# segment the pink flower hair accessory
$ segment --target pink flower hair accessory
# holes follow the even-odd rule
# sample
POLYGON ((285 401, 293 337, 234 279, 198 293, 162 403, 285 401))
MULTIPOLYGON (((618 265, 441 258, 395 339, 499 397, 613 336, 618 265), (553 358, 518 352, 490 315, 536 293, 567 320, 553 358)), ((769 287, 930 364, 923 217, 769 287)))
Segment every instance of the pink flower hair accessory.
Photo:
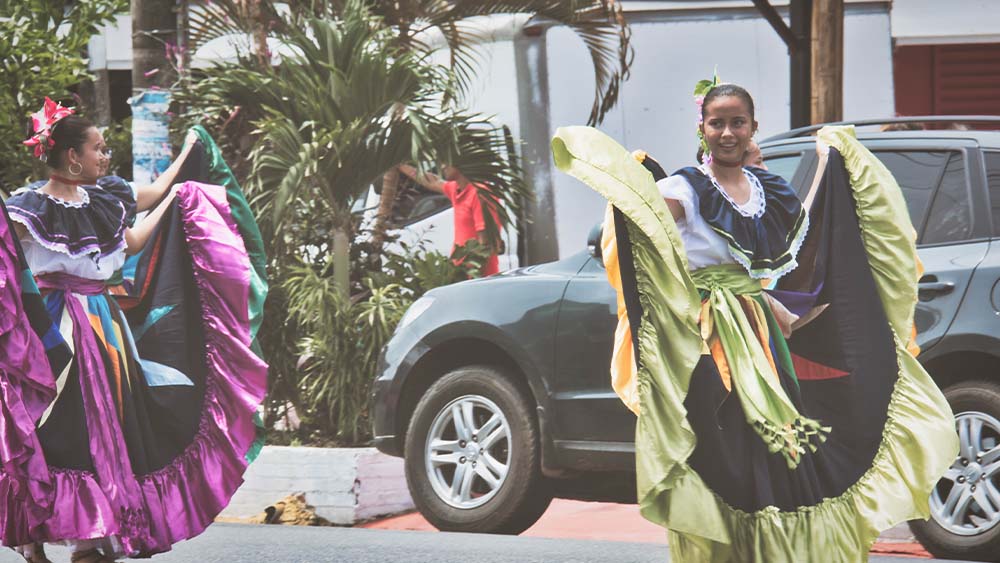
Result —
POLYGON ((34 134, 22 143, 29 147, 34 147, 34 156, 44 162, 47 161, 48 151, 55 143, 51 136, 52 129, 58 121, 76 112, 73 108, 66 108, 46 96, 43 106, 39 111, 32 114, 32 122, 34 134))

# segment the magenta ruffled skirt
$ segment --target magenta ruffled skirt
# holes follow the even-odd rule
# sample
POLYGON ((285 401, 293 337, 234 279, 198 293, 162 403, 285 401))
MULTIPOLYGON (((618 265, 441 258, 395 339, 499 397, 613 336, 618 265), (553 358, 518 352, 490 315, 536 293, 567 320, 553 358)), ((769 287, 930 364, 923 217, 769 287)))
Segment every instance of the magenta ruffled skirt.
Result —
POLYGON ((253 418, 266 390, 267 365, 252 351, 248 305, 251 264, 223 187, 187 182, 135 266, 133 291, 119 299, 100 282, 67 276, 42 276, 33 287, 6 216, 0 223, 0 491, 0 538, 7 547, 40 542, 77 542, 102 539, 120 555, 145 556, 169 550, 173 543, 198 535, 213 521, 242 483, 247 454, 258 434, 253 418))

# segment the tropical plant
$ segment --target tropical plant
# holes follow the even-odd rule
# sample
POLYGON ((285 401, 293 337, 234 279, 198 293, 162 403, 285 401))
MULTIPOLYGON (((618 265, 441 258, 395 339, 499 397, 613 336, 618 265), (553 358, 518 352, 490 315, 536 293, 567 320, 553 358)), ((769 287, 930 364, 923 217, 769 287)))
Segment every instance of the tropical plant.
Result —
POLYGON ((307 359, 303 364, 302 392, 313 415, 312 422, 337 438, 356 444, 365 432, 365 426, 358 422, 366 418, 369 393, 369 381, 379 352, 387 341, 410 301, 396 285, 369 288, 371 296, 357 303, 344 298, 330 278, 308 266, 294 268, 284 284, 288 294, 291 315, 301 322, 309 335, 301 340, 301 351, 307 359))
POLYGON ((341 443, 356 444, 370 438, 370 390, 372 374, 376 372, 378 356, 410 304, 429 289, 467 279, 475 261, 459 266, 441 254, 420 248, 404 250, 405 254, 391 256, 384 269, 363 282, 364 292, 345 300, 328 275, 309 264, 292 266, 283 284, 289 315, 293 322, 299 323, 307 336, 299 340, 299 351, 303 359, 299 377, 298 401, 292 401, 306 424, 341 443))
MULTIPOLYGON (((502 221, 515 212, 527 191, 515 166, 507 156, 507 144, 502 132, 484 116, 441 106, 442 94, 452 86, 449 75, 423 55, 397 47, 394 36, 358 1, 339 21, 306 16, 297 25, 278 26, 286 31, 279 38, 287 51, 278 67, 259 69, 220 67, 209 71, 207 78, 195 84, 187 95, 194 102, 200 93, 224 91, 231 104, 257 107, 261 117, 254 121, 256 141, 250 155, 252 167, 247 185, 255 206, 280 233, 292 222, 333 219, 331 238, 317 251, 334 255, 333 276, 344 297, 349 293, 348 255, 357 217, 351 212, 370 185, 401 161, 451 162, 487 187, 481 191, 486 202, 497 209, 502 221)), ((382 243, 385 237, 376 224, 375 243, 382 243)), ((300 241, 282 240, 293 245, 300 241)))
POLYGON ((411 245, 395 242, 397 250, 384 256, 380 268, 366 273, 366 283, 376 287, 393 284, 404 288, 408 293, 418 297, 429 290, 477 277, 492 253, 489 247, 472 238, 465 244, 454 249, 450 257, 441 254, 429 248, 425 239, 411 245))
MULTIPOLYGON (((477 68, 481 46, 492 39, 484 25, 486 17, 517 14, 530 17, 545 25, 564 25, 579 36, 588 50, 595 76, 595 92, 589 120, 590 124, 598 124, 617 101, 621 83, 627 78, 632 60, 631 33, 623 15, 621 2, 614 0, 371 0, 361 3, 394 38, 396 45, 426 54, 444 46, 449 51, 449 66, 462 89, 468 85, 477 68), (431 37, 440 37, 445 45, 435 42, 431 37)), ((259 62, 270 60, 260 54, 268 52, 264 39, 271 30, 280 35, 305 18, 341 19, 357 8, 358 0, 289 0, 283 3, 290 17, 281 17, 273 2, 265 0, 211 0, 192 13, 190 43, 195 50, 216 38, 226 36, 250 36, 259 62)))

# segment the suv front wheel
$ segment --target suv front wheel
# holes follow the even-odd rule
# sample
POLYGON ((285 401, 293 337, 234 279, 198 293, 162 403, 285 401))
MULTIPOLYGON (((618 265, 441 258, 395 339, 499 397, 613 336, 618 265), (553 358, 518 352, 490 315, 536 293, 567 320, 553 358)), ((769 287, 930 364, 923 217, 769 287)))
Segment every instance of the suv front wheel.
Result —
POLYGON ((930 500, 931 517, 928 521, 915 520, 910 522, 910 527, 919 541, 934 555, 941 558, 992 561, 1000 561, 1000 384, 984 381, 968 381, 951 386, 944 391, 955 415, 957 429, 960 439, 960 454, 935 488, 930 500))
POLYGON ((533 411, 533 401, 503 370, 494 366, 477 365, 456 369, 435 382, 417 404, 407 432, 405 444, 405 465, 408 488, 420 513, 433 525, 442 531, 517 534, 534 524, 552 501, 541 472, 539 431, 533 411))

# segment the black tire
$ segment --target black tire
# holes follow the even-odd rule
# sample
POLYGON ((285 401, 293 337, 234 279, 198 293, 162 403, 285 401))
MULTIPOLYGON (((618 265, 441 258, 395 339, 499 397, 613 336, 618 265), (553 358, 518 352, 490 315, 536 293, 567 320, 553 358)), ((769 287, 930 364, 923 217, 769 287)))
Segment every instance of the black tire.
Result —
MULTIPOLYGON (((908 523, 915 536, 928 551, 938 558, 983 561, 1000 561, 1000 520, 985 532, 970 536, 961 535, 950 531, 942 526, 933 518, 926 520, 913 520, 908 523)), ((976 380, 959 383, 947 388, 944 393, 956 415, 967 412, 981 412, 1000 421, 1000 384, 993 382, 976 380)), ((994 479, 994 484, 999 486, 998 479, 994 479)))
POLYGON ((550 504, 552 497, 540 467, 540 442, 538 426, 534 413, 534 403, 528 391, 520 386, 500 367, 486 365, 474 365, 453 370, 432 385, 417 404, 410 422, 405 441, 405 470, 408 487, 417 508, 430 523, 442 531, 507 534, 519 534, 537 521, 550 504), (456 399, 468 395, 476 395, 490 400, 500 409, 510 427, 507 474, 492 498, 476 508, 460 508, 447 503, 435 491, 425 466, 427 438, 434 420, 441 411, 456 399))

